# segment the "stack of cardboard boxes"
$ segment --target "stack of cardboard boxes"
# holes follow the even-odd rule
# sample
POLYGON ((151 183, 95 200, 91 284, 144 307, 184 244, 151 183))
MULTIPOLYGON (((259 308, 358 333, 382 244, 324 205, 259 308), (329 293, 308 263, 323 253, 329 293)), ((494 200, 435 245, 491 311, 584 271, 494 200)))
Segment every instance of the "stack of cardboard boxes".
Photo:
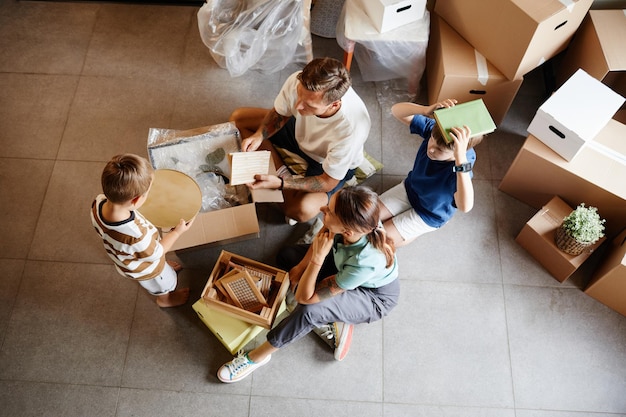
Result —
POLYGON ((555 202, 559 201, 573 207, 581 203, 597 207, 601 216, 606 219, 606 234, 609 239, 615 238, 613 244, 600 262, 585 292, 620 313, 626 314, 626 263, 623 234, 626 227, 626 131, 624 107, 626 91, 626 50, 623 46, 623 40, 626 35, 626 15, 623 10, 590 10, 574 36, 557 69, 557 90, 540 107, 528 128, 529 136, 500 184, 501 190, 534 207, 542 209, 526 225, 516 240, 534 256, 557 279, 562 282, 589 256, 589 252, 576 257, 558 253, 550 240, 550 249, 538 253, 537 248, 549 241, 562 221, 546 221, 549 212, 555 213, 555 202), (542 228, 537 227, 538 222, 542 222, 542 228))
POLYGON ((591 6, 593 0, 576 0, 565 3, 558 0, 537 1, 533 0, 447 0, 435 2, 426 68, 429 104, 448 98, 455 98, 460 101, 482 98, 497 125, 502 122, 522 82, 524 75, 536 68, 565 49, 591 6))

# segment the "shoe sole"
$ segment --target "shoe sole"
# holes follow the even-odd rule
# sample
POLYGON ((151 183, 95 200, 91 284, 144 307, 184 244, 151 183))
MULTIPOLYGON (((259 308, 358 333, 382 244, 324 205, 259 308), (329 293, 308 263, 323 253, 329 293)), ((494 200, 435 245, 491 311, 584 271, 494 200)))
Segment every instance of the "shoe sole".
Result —
POLYGON ((236 379, 230 380, 226 380, 221 378, 218 369, 217 376, 217 377, 221 382, 226 383, 235 383, 240 381, 244 379, 258 369, 268 363, 271 359, 271 355, 269 355, 265 360, 257 364, 254 369, 253 369, 244 375, 236 379))
POLYGON ((339 346, 335 350, 334 358, 338 361, 342 361, 346 356, 350 348, 353 331, 354 327, 353 325, 349 325, 348 331, 348 335, 344 338, 341 339, 339 346))

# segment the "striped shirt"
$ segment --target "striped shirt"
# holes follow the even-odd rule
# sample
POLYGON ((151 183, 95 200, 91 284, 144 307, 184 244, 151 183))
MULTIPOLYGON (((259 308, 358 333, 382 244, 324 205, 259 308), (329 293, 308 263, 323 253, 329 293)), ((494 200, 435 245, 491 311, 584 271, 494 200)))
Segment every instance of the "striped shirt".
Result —
POLYGON ((97 233, 102 237, 105 250, 114 263, 119 273, 129 278, 137 280, 148 280, 159 276, 164 269, 165 259, 163 248, 159 242, 160 238, 158 229, 146 219, 137 211, 131 211, 131 217, 124 221, 112 223, 105 221, 102 216, 102 206, 106 200, 105 195, 99 194, 92 204, 91 215, 92 223, 97 233))

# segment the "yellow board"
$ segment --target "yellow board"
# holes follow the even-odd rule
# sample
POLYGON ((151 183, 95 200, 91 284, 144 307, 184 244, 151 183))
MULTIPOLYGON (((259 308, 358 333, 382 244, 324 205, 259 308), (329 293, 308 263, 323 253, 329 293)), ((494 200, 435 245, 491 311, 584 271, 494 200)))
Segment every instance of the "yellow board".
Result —
MULTIPOLYGON (((256 337, 261 331, 265 330, 263 327, 248 323, 228 315, 218 310, 208 307, 204 301, 200 300, 192 305, 201 320, 229 351, 233 355, 242 349, 256 337)), ((286 305, 283 300, 279 310, 279 314, 286 310, 286 305)))

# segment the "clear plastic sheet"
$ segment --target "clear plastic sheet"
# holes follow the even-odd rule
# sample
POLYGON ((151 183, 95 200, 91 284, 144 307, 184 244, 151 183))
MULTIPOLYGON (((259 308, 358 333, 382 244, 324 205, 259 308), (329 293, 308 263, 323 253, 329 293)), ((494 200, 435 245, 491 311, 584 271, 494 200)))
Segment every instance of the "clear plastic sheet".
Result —
POLYGON ((380 33, 376 30, 360 4, 361 0, 346 0, 342 11, 337 23, 336 38, 341 48, 348 52, 352 49, 364 81, 382 81, 400 78, 408 79, 410 93, 416 93, 426 65, 426 54, 430 31, 430 16, 427 9, 421 20, 404 25, 388 32, 380 33))
POLYGON ((291 63, 308 63, 312 58, 312 42, 310 34, 310 8, 311 0, 207 0, 200 9, 197 16, 200 35, 203 42, 209 49, 212 56, 220 67, 227 69, 232 77, 239 77, 249 70, 257 70, 264 73, 273 73, 281 70, 291 63))
POLYGON ((241 148, 240 134, 234 123, 221 124, 182 131, 169 129, 151 128, 149 131, 147 148, 151 164, 156 169, 173 169, 187 174, 197 182, 202 192, 202 204, 201 213, 249 203, 249 189, 245 186, 231 186, 226 183, 230 177, 230 166, 227 155, 232 152, 238 152, 241 148))

